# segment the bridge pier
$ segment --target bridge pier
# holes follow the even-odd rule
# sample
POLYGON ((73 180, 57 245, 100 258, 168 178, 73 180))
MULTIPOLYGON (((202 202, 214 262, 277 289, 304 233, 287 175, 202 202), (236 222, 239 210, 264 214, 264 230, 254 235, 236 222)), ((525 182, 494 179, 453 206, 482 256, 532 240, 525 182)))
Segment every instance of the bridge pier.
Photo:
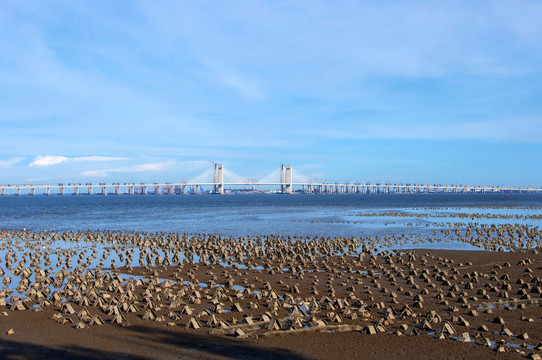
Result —
POLYGON ((143 195, 147 195, 147 187, 145 183, 143 182, 141 182, 141 194, 143 195))

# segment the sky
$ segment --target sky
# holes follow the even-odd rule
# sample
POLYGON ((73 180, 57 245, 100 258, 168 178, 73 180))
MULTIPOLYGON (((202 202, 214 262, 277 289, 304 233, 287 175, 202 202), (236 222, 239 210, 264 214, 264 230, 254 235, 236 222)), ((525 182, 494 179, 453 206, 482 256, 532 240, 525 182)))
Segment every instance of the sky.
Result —
POLYGON ((196 178, 217 162, 238 178, 256 180, 265 178, 282 164, 292 164, 295 174, 314 181, 384 182, 535 186, 542 186, 542 2, 536 1, 213 1, 150 1, 4 0, 0 4, 0 184, 49 184, 76 182, 174 182, 196 178))

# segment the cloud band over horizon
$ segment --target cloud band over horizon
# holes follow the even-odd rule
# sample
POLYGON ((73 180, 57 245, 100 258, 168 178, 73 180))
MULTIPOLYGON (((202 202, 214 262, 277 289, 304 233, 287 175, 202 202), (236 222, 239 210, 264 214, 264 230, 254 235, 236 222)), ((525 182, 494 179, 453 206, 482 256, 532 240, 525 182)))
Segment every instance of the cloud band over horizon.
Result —
POLYGON ((55 165, 65 162, 72 161, 80 162, 78 161, 101 162, 112 161, 129 160, 129 157, 120 157, 98 156, 91 156, 73 157, 69 157, 57 155, 39 155, 34 158, 34 161, 29 164, 30 167, 35 166, 39 167, 55 165))

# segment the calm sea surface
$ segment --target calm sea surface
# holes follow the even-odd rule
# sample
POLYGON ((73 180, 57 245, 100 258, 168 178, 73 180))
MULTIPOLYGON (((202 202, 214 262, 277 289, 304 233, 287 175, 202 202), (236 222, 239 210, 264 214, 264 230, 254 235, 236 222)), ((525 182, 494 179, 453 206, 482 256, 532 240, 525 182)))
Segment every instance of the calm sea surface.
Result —
MULTIPOLYGON (((432 218, 423 219, 394 217, 361 217, 355 215, 391 212, 400 212, 436 214, 461 212, 470 213, 527 215, 542 214, 542 194, 406 194, 386 195, 382 194, 366 195, 303 195, 248 194, 244 195, 195 195, 181 196, 163 195, 129 196, 125 195, 93 196, 84 195, 0 197, 0 228, 61 231, 80 230, 131 230, 152 232, 217 233, 234 236, 275 234, 292 235, 353 236, 379 235, 411 232, 432 231, 432 218), (426 222, 424 229, 406 226, 411 221, 426 222)), ((530 220, 529 224, 535 226, 542 224, 541 220, 530 220)), ((498 222, 503 220, 486 220, 486 222, 498 222)), ((522 221, 507 220, 514 224, 522 221)), ((446 220, 454 223, 459 219, 446 220)))

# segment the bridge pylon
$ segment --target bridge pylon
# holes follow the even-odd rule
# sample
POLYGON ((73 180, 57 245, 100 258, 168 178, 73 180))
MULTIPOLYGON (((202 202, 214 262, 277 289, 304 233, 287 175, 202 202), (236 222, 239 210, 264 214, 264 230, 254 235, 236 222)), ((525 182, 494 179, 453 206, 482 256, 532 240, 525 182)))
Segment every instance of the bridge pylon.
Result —
POLYGON ((286 194, 291 194, 293 191, 293 184, 292 186, 293 178, 292 167, 291 165, 287 165, 281 164, 281 193, 286 194))
POLYGON ((223 164, 216 164, 215 162, 214 167, 214 188, 213 192, 216 194, 224 194, 224 179, 223 168, 223 164))

